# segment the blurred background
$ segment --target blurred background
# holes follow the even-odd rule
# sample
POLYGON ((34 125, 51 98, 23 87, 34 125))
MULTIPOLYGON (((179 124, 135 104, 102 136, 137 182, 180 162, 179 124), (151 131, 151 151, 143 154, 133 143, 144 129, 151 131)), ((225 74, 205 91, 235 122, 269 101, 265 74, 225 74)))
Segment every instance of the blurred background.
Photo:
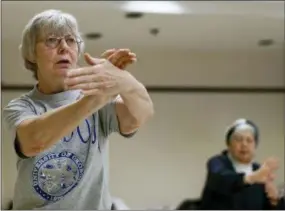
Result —
MULTIPOLYGON (((185 199, 199 199, 205 179, 206 162, 209 157, 220 152, 225 148, 224 133, 228 125, 238 118, 249 118, 259 125, 261 132, 261 140, 256 159, 261 162, 269 156, 274 155, 280 159, 280 169, 277 175, 277 183, 284 183, 284 106, 285 73, 284 66, 284 1, 151 1, 116 1, 49 1, 4 1, 2 5, 1 43, 2 47, 2 108, 11 100, 28 91, 35 82, 30 72, 25 70, 18 50, 21 40, 21 34, 24 27, 34 15, 47 9, 59 9, 74 15, 77 19, 86 44, 86 51, 96 57, 109 48, 129 48, 137 54, 138 62, 127 70, 148 87, 155 106, 155 115, 151 121, 142 128, 137 135, 130 140, 126 140, 115 134, 110 137, 110 185, 112 195, 120 199, 131 209, 171 208, 176 206, 185 199), (235 93, 229 92, 233 87, 237 89, 235 93), (250 93, 250 88, 255 88, 255 92, 250 93)), ((12 137, 5 124, 2 124, 2 210, 7 207, 12 198, 15 179, 17 175, 16 162, 12 137)), ((84 61, 79 62, 84 65, 84 61)))

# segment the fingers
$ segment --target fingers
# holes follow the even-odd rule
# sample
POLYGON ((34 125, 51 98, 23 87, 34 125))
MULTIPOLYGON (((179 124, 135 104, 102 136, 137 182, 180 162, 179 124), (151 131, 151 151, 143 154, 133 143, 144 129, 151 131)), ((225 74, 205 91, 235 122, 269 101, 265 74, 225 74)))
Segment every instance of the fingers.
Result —
POLYGON ((121 69, 124 69, 129 65, 135 62, 136 62, 136 54, 133 53, 128 50, 130 49, 122 49, 118 51, 110 57, 109 56, 109 61, 115 66, 121 69))
POLYGON ((131 59, 136 58, 136 54, 129 51, 131 50, 128 49, 119 49, 108 58, 109 61, 114 64, 117 64, 119 61, 120 60, 125 57, 129 58, 129 60, 133 60, 131 59))
POLYGON ((101 56, 101 59, 91 57, 89 53, 85 53, 84 56, 85 61, 90 65, 95 65, 103 63, 105 58, 107 60, 115 66, 121 69, 124 69, 129 65, 137 61, 136 56, 136 54, 131 52, 130 49, 108 49, 110 50, 106 50, 101 56))
POLYGON ((264 164, 267 166, 268 166, 269 169, 273 171, 277 170, 279 167, 279 162, 277 158, 271 157, 267 159, 266 160, 264 164))
POLYGON ((276 176, 274 173, 278 168, 279 167, 278 160, 275 158, 267 158, 261 168, 256 172, 258 172, 257 174, 260 181, 260 182, 265 183, 274 181, 276 176))
POLYGON ((127 49, 121 49, 117 51, 108 58, 108 59, 113 65, 117 66, 118 62, 124 57, 129 55, 128 54, 131 52, 127 49))
POLYGON ((66 74, 66 76, 70 78, 72 77, 76 77, 86 75, 90 75, 94 74, 99 73, 99 69, 93 66, 89 67, 85 67, 69 70, 66 74))
POLYGON ((107 59, 118 50, 116 49, 108 49, 110 50, 106 50, 101 56, 101 58, 107 59))
POLYGON ((115 82, 113 81, 109 81, 107 82, 92 82, 88 83, 78 84, 71 86, 68 87, 69 90, 75 90, 80 89, 84 91, 88 91, 89 89, 89 91, 97 89, 95 90, 102 90, 113 87, 115 86, 115 82))
POLYGON ((117 66, 121 69, 125 69, 127 66, 128 65, 133 63, 137 61, 136 56, 136 54, 132 53, 128 53, 128 55, 124 56, 117 62, 117 66))
POLYGON ((271 172, 268 176, 268 180, 269 182, 273 182, 276 178, 276 175, 272 173, 271 172))
POLYGON ((116 64, 117 67, 121 69, 124 69, 122 68, 126 67, 126 65, 131 63, 133 61, 131 61, 129 56, 127 55, 128 56, 124 56, 119 59, 116 64))
POLYGON ((95 65, 100 64, 106 61, 104 59, 100 59, 91 57, 92 56, 88 53, 85 53, 84 56, 84 58, 87 64, 88 63, 90 65, 95 65))
POLYGON ((136 62, 138 60, 135 58, 131 58, 131 59, 121 63, 118 67, 119 68, 123 70, 126 69, 127 66, 136 62))
POLYGON ((88 91, 82 90, 81 92, 84 96, 99 95, 101 91, 98 89, 94 89, 92 90, 86 90, 88 91))
POLYGON ((68 78, 64 80, 65 85, 69 86, 73 86, 79 84, 87 83, 98 82, 109 82, 114 81, 114 78, 112 76, 103 74, 92 74, 88 75, 84 75, 75 77, 68 78))
POLYGON ((96 64, 94 60, 93 61, 93 57, 92 59, 89 53, 84 53, 84 58, 87 64, 91 65, 95 65, 96 64))

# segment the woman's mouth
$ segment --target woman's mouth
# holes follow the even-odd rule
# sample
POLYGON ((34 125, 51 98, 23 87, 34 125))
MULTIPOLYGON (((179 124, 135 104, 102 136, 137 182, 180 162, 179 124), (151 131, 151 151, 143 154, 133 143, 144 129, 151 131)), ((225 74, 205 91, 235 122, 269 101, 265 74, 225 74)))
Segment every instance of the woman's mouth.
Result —
POLYGON ((65 59, 61 59, 63 60, 58 60, 60 61, 56 62, 56 66, 60 67, 61 68, 69 68, 71 66, 71 62, 70 64, 69 60, 65 59))

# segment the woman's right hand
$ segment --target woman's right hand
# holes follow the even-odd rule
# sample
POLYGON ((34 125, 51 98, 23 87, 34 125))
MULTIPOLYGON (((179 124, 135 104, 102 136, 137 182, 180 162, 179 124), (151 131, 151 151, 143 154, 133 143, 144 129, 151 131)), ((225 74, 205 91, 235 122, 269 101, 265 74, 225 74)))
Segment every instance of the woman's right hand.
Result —
POLYGON ((274 158, 270 158, 266 159, 262 166, 256 171, 255 171, 250 175, 247 176, 247 181, 250 183, 265 183, 269 181, 273 181, 275 178, 275 174, 274 176, 275 171, 279 168, 279 164, 278 159, 274 158))

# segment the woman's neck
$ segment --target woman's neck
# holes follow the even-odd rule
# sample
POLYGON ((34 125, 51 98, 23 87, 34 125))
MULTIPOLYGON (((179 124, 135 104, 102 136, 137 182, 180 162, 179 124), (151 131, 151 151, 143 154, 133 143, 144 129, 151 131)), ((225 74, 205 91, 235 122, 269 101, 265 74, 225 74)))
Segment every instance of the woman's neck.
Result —
POLYGON ((37 85, 37 87, 40 92, 44 94, 54 94, 59 93, 64 91, 64 88, 60 86, 52 86, 48 85, 42 81, 39 81, 37 85))

